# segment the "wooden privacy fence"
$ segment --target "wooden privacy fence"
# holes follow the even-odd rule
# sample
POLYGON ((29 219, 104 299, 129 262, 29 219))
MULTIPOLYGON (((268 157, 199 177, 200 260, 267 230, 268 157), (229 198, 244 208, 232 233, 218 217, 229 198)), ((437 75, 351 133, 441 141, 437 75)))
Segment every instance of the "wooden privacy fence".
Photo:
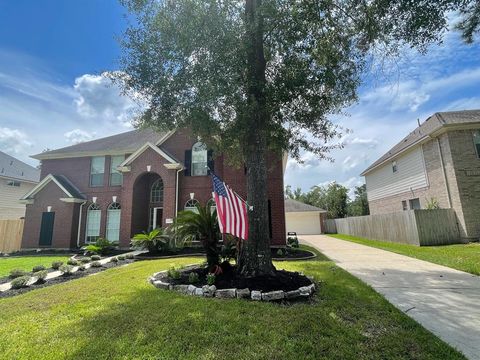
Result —
POLYGON ((417 245, 440 245, 457 243, 461 242, 456 215, 453 209, 437 209, 433 210, 411 210, 393 213, 336 219, 325 220, 325 233, 337 233, 384 241, 417 245))
POLYGON ((17 220, 0 220, 0 252, 8 253, 20 250, 23 231, 24 225, 24 219, 19 219, 17 220))

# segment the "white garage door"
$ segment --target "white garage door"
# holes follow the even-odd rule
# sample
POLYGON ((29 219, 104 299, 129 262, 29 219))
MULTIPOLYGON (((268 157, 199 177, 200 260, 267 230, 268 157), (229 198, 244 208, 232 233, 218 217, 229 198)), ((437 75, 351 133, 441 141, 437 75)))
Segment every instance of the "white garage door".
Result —
POLYGON ((286 226, 287 232, 295 232, 299 235, 313 235, 321 233, 320 218, 320 214, 317 212, 298 212, 296 213, 286 213, 286 226))

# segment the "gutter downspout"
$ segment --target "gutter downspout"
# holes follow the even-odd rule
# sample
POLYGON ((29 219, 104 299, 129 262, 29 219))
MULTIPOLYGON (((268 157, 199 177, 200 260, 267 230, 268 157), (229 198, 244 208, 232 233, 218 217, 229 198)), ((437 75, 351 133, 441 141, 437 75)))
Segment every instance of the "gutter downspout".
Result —
POLYGON ((83 207, 87 202, 87 200, 80 204, 79 216, 78 225, 77 242, 77 248, 81 247, 80 246, 80 238, 81 232, 82 214, 83 207))
POLYGON ((444 160, 442 152, 439 138, 437 136, 436 140, 440 158, 442 171, 446 189, 447 193, 448 202, 449 208, 452 208, 452 203, 449 185, 448 182, 445 168, 444 164, 444 160))
POLYGON ((183 169, 184 171, 184 166, 176 171, 176 186, 175 203, 175 217, 177 217, 178 213, 178 201, 179 183, 179 174, 183 169))

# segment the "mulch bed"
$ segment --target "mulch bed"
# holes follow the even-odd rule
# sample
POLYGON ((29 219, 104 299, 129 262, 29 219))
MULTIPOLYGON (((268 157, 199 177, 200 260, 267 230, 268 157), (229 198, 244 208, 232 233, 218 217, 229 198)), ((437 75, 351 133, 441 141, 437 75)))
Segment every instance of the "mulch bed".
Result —
MULTIPOLYGON (((236 271, 236 267, 224 262, 222 265, 223 273, 216 276, 215 286, 219 289, 228 289, 235 288, 242 289, 247 288, 251 290, 259 290, 265 292, 280 290, 287 291, 297 290, 298 288, 311 285, 312 281, 305 276, 297 272, 291 272, 283 270, 278 270, 272 275, 264 275, 250 278, 240 277, 236 271)), ((199 276, 199 281, 193 285, 200 287, 207 284, 206 277, 208 273, 208 269, 204 267, 195 268, 181 272, 181 278, 176 280, 169 278, 169 282, 176 285, 183 284, 189 284, 189 273, 196 272, 199 276)))
POLYGON ((181 256, 185 256, 197 254, 201 254, 203 255, 205 254, 205 250, 201 247, 187 247, 177 251, 168 251, 156 253, 153 253, 147 252, 136 255, 135 258, 140 260, 149 260, 160 259, 166 257, 181 256))
POLYGON ((308 250, 293 248, 282 249, 283 254, 279 255, 278 253, 278 249, 273 248, 271 249, 272 253, 272 258, 276 260, 295 260, 308 259, 316 257, 316 255, 312 252, 308 250))
MULTIPOLYGON (((46 280, 46 282, 38 284, 34 284, 24 288, 16 289, 11 289, 0 293, 0 298, 12 297, 18 295, 37 289, 77 279, 100 272, 110 268, 122 266, 123 265, 132 263, 135 260, 124 260, 117 263, 110 262, 105 264, 99 268, 90 267, 84 271, 77 271, 71 275, 67 276, 60 276, 52 279, 46 280)), ((8 280, 11 281, 11 279, 8 280)))

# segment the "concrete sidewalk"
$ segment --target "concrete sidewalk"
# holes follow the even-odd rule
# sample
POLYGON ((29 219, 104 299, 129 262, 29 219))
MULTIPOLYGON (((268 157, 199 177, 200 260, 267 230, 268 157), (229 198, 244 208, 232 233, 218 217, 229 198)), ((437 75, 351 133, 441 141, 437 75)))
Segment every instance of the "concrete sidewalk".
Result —
POLYGON ((414 319, 443 340, 463 353, 470 359, 480 359, 480 277, 435 264, 375 248, 337 239, 324 235, 301 236, 302 242, 316 248, 343 268, 372 287, 396 307, 414 319))

